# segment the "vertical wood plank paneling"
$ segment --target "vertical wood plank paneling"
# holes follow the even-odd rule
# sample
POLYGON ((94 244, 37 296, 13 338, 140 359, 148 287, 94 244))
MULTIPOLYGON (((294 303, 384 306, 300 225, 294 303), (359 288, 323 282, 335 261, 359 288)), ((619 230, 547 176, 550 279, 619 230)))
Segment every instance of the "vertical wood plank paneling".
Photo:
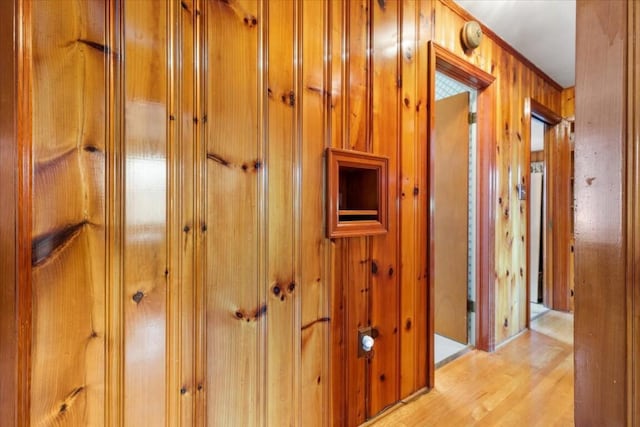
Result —
POLYGON ((296 219, 294 215, 295 193, 294 172, 297 167, 296 149, 294 145, 295 111, 296 98, 293 67, 294 51, 294 25, 296 9, 294 2, 268 2, 268 24, 267 54, 268 68, 267 72, 268 100, 266 113, 267 133, 266 137, 267 195, 266 227, 267 231, 267 288, 268 292, 267 309, 267 381, 266 386, 267 424, 272 426, 285 425, 294 425, 298 395, 294 392, 296 357, 299 344, 300 330, 296 329, 295 312, 299 299, 295 273, 296 219))
POLYGON ((369 279, 371 266, 370 261, 370 249, 368 239, 364 238, 351 238, 342 243, 345 253, 341 270, 343 274, 341 279, 343 283, 343 299, 345 306, 345 321, 343 329, 343 337, 345 348, 343 364, 344 368, 343 374, 346 378, 345 394, 346 416, 346 426, 359 425, 368 418, 369 392, 370 394, 368 377, 370 369, 367 359, 358 358, 358 350, 360 346, 358 339, 358 330, 369 325, 370 307, 370 286, 369 279))
POLYGON ((368 0, 347 1, 349 11, 348 17, 349 23, 345 35, 347 41, 348 59, 343 59, 346 63, 348 76, 347 84, 348 90, 347 94, 349 114, 346 118, 344 131, 348 137, 347 145, 343 148, 361 151, 369 151, 370 121, 370 103, 371 83, 369 79, 370 56, 369 52, 370 42, 370 19, 369 15, 372 2, 368 0))
MULTIPOLYGON (((167 3, 82 0, 61 6, 34 1, 33 116, 34 355, 31 415, 33 423, 167 425, 355 425, 427 384, 427 223, 428 41, 432 38, 458 56, 497 77, 495 116, 487 115, 498 130, 495 207, 496 329, 500 341, 524 328, 526 209, 515 191, 527 165, 522 134, 523 99, 529 95, 559 112, 560 91, 489 37, 472 55, 462 53, 457 33, 465 19, 448 0, 270 2, 177 0, 167 3), (389 231, 385 236, 329 240, 323 237, 323 192, 324 171, 323 150, 326 145, 384 154, 390 158, 389 231), (357 359, 357 330, 368 325, 379 330, 373 360, 357 359)), ((2 317, 2 334, 10 334, 11 324, 2 317)), ((18 217, 5 216, 3 228, 18 217)), ((10 298, 1 293, 3 311, 10 298)))
POLYGON ((170 95, 170 112, 169 121, 171 142, 169 146, 170 171, 169 180, 170 185, 169 192, 173 197, 174 208, 167 214, 171 231, 170 252, 170 267, 169 302, 167 321, 169 329, 168 339, 168 425, 194 426, 194 397, 197 392, 195 373, 195 279, 195 240, 200 231, 195 219, 195 183, 196 157, 194 140, 196 126, 193 118, 197 117, 195 96, 195 22, 197 3, 192 0, 170 2, 170 23, 172 30, 170 44, 171 66, 169 87, 173 89, 170 95))
MULTIPOLYGON (((194 374, 195 399, 194 404, 194 425, 199 426, 207 425, 207 394, 205 390, 208 381, 207 370, 208 353, 207 344, 208 299, 207 294, 207 274, 209 262, 207 255, 208 227, 208 202, 209 192, 207 183, 209 179, 207 168, 209 160, 207 155, 208 135, 209 128, 207 84, 208 74, 204 71, 209 69, 209 59, 207 54, 208 44, 208 25, 210 17, 208 3, 203 0, 194 0, 195 17, 194 22, 194 112, 195 117, 201 118, 200 125, 194 128, 194 198, 193 202, 194 216, 194 228, 196 232, 194 240, 194 299, 194 374)), ((256 412, 262 412, 257 405, 256 412)))
POLYGON ((398 210, 399 136, 400 132, 399 117, 399 93, 402 85, 399 70, 399 51, 398 47, 400 3, 389 1, 372 4, 372 124, 372 152, 389 157, 389 182, 388 195, 389 199, 388 230, 386 235, 372 237, 372 262, 378 263, 377 273, 372 275, 371 296, 371 323, 379 332, 376 342, 376 354, 371 363, 370 381, 371 393, 369 411, 369 415, 373 416, 387 406, 396 402, 399 398, 399 339, 398 322, 399 318, 398 257, 398 210))
POLYGON ((513 75, 512 98, 516 101, 511 103, 512 109, 511 113, 513 130, 511 137, 513 144, 513 169, 515 173, 514 185, 512 189, 515 202, 512 235, 512 241, 519 242, 515 247, 512 272, 514 283, 512 309, 515 313, 512 318, 514 330, 511 335, 525 329, 527 324, 527 312, 528 299, 526 289, 526 278, 528 274, 526 253, 528 248, 526 228, 528 216, 527 202, 519 197, 519 185, 528 188, 526 180, 529 173, 528 150, 523 135, 525 89, 523 85, 525 80, 525 68, 515 61, 513 75))
MULTIPOLYGON (((370 361, 358 357, 358 329, 371 326, 370 309, 370 238, 364 237, 349 238, 342 247, 344 251, 340 256, 348 261, 342 270, 345 275, 340 279, 344 282, 343 295, 346 311, 346 321, 343 330, 345 345, 344 362, 346 381, 346 425, 356 425, 362 423, 369 417, 370 393, 370 361)), ((353 2, 346 2, 346 18, 348 23, 343 34, 348 55, 342 58, 346 72, 345 79, 345 98, 347 107, 343 112, 343 148, 361 151, 369 151, 371 134, 371 103, 370 59, 371 33, 370 12, 373 3, 369 0, 361 0, 353 2)))
POLYGON ((324 206, 324 195, 322 191, 309 191, 324 188, 324 150, 328 135, 329 111, 328 82, 329 62, 324 62, 327 47, 328 3, 301 1, 301 58, 299 101, 301 112, 301 119, 299 137, 302 144, 301 193, 301 289, 301 382, 302 405, 301 424, 307 426, 318 426, 329 425, 328 403, 328 357, 319 355, 328 355, 329 317, 327 300, 329 279, 327 275, 329 241, 324 238, 323 218, 324 206))
MULTIPOLYGON (((508 218, 510 206, 509 177, 509 160, 510 146, 508 136, 508 119, 508 104, 504 103, 496 106, 497 144, 496 166, 497 171, 496 180, 497 196, 495 238, 496 256, 496 300, 495 304, 496 316, 495 320, 496 324, 496 342, 500 342, 508 336, 504 329, 508 327, 509 318, 504 316, 508 311, 508 301, 510 297, 506 272, 509 266, 498 248, 509 247, 507 242, 508 236, 508 218)), ((496 99, 502 99, 507 97, 509 83, 508 78, 500 74, 498 76, 496 99)), ((499 61, 506 65, 507 55, 503 51, 500 55, 499 61)), ((509 250, 505 256, 511 255, 509 250)))
POLYGON ((0 57, 0 68, 4 77, 0 80, 0 157, 2 164, 0 171, 0 206, 4 207, 0 220, 0 279, 0 372, 0 411, 0 418, 9 425, 17 425, 18 391, 18 311, 17 307, 18 301, 18 219, 20 214, 18 206, 18 132, 17 128, 18 110, 17 100, 18 86, 18 49, 17 40, 14 36, 18 30, 16 26, 17 2, 13 1, 0 2, 0 51, 5 52, 0 57))
POLYGON ((346 339, 344 330, 346 315, 346 305, 343 297, 344 293, 343 266, 342 258, 338 256, 342 251, 341 247, 345 239, 336 239, 331 242, 330 259, 331 272, 330 293, 330 311, 331 315, 330 342, 330 366, 331 382, 330 403, 331 425, 340 426, 346 425, 346 409, 347 393, 346 380, 346 339))
POLYGON ((576 283, 574 336, 575 342, 575 425, 628 425, 627 374, 627 309, 626 250, 624 231, 625 211, 625 199, 626 97, 638 94, 628 94, 626 84, 627 44, 630 40, 624 30, 627 24, 627 2, 577 1, 576 16, 577 29, 576 44, 576 118, 575 177, 575 190, 577 209, 575 228, 576 244, 576 283))
POLYGON ((418 144, 417 122, 419 109, 417 89, 419 79, 417 73, 417 50, 418 46, 415 42, 418 30, 417 2, 410 0, 402 0, 402 35, 400 43, 402 92, 400 162, 400 216, 399 220, 400 242, 400 269, 399 273, 400 295, 400 396, 406 396, 416 391, 417 348, 418 338, 414 324, 417 320, 416 314, 420 313, 416 306, 418 292, 417 285, 417 247, 419 240, 417 224, 418 218, 417 214, 419 190, 417 171, 419 155, 417 150, 418 144))
POLYGON ((89 1, 81 3, 68 2, 64 5, 39 2, 33 4, 33 89, 31 102, 33 106, 33 226, 32 230, 33 302, 33 320, 31 382, 31 423, 38 425, 61 423, 68 425, 99 425, 103 424, 105 309, 104 305, 105 281, 104 265, 105 255, 105 129, 104 125, 105 91, 105 25, 105 6, 100 2, 89 1))
POLYGON ((163 425, 166 419, 166 360, 167 284, 170 273, 167 261, 167 155, 168 146, 167 135, 168 103, 167 82, 168 4, 159 5, 149 2, 128 2, 123 5, 124 39, 124 157, 125 161, 124 190, 125 203, 124 212, 124 331, 125 335, 124 362, 125 387, 124 392, 124 421, 126 425, 163 425))
MULTIPOLYGON (((342 426, 346 424, 346 390, 345 357, 346 339, 344 335, 345 313, 343 270, 342 255, 345 250, 343 246, 346 239, 335 239, 330 242, 329 255, 330 280, 328 284, 330 289, 330 298, 329 305, 331 321, 330 334, 330 403, 331 425, 342 426)), ((330 110, 329 123, 330 139, 329 143, 331 147, 343 148, 343 133, 344 107, 346 91, 345 86, 345 64, 342 60, 345 48, 345 37, 347 22, 345 10, 349 3, 338 0, 330 0, 329 9, 329 50, 328 56, 330 63, 330 110)))
MULTIPOLYGON (((370 238, 364 237, 348 239, 346 256, 349 262, 346 268, 347 276, 342 279, 346 281, 347 321, 345 330, 347 367, 345 374, 348 378, 347 383, 347 425, 359 424, 370 417, 371 393, 371 373, 370 362, 358 357, 359 342, 357 342, 358 330, 371 325, 370 288, 370 238)), ((348 56, 345 60, 348 74, 347 85, 348 110, 343 121, 345 135, 344 148, 361 151, 371 151, 371 96, 372 92, 371 73, 371 9, 373 4, 372 0, 362 0, 348 3, 349 12, 348 17, 349 22, 345 36, 347 41, 348 56)))
POLYGON ((207 228, 205 293, 206 299, 206 425, 259 425, 261 418, 263 392, 259 387, 263 373, 258 369, 260 359, 267 357, 259 346, 259 335, 268 314, 267 306, 260 300, 259 283, 260 205, 259 180, 264 168, 264 159, 260 151, 259 116, 261 98, 259 92, 259 35, 265 23, 257 1, 244 1, 231 4, 214 1, 206 3, 206 45, 203 55, 209 66, 205 75, 207 128, 205 140, 207 155, 207 188, 205 214, 207 228))
POLYGON ((328 56, 330 64, 330 105, 331 111, 329 127, 331 132, 330 145, 335 148, 345 148, 342 146, 343 140, 344 116, 343 112, 345 108, 343 104, 347 101, 345 90, 346 86, 345 82, 346 78, 346 61, 341 60, 346 53, 348 18, 348 7, 349 3, 338 0, 327 0, 329 3, 329 18, 330 24, 329 35, 329 54, 328 56))

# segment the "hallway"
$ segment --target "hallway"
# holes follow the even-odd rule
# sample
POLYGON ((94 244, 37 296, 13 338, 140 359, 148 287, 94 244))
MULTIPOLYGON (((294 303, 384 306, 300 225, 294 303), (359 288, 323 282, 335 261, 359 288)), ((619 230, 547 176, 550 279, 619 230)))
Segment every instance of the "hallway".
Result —
POLYGON ((393 411, 371 424, 377 427, 396 426, 573 426, 573 389, 574 385, 573 364, 573 314, 551 311, 532 321, 532 330, 524 332, 491 354, 479 351, 472 351, 436 371, 436 389, 393 411))

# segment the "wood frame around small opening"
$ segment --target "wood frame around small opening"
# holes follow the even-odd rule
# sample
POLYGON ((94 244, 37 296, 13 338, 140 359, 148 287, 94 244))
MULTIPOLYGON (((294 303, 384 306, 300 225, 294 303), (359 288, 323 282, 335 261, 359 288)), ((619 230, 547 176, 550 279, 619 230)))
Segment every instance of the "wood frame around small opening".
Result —
MULTIPOLYGON (((495 133, 493 113, 494 103, 493 84, 495 77, 471 64, 431 40, 429 46, 429 70, 428 74, 429 98, 429 125, 427 158, 422 160, 420 168, 425 168, 426 186, 429 190, 428 204, 433 194, 433 175, 430 167, 432 156, 432 145, 435 129, 435 72, 439 71, 465 84, 478 90, 477 107, 478 112, 477 153, 477 220, 476 224, 477 236, 476 250, 477 258, 476 283, 476 348, 486 351, 493 351, 495 347, 495 314, 494 273, 495 261, 494 250, 495 208, 493 203, 495 192, 495 133)), ((434 347, 434 287, 433 260, 434 243, 432 231, 433 219, 430 214, 427 226, 427 257, 429 267, 427 301, 427 340, 428 344, 427 381, 428 388, 433 388, 435 384, 434 376, 435 366, 433 361, 434 347)))

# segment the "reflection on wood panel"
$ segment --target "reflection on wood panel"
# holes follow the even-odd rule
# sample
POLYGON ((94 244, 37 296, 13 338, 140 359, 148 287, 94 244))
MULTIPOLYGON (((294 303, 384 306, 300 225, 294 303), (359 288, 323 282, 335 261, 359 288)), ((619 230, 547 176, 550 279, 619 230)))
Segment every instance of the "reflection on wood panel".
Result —
POLYGON ((149 2, 129 2, 124 5, 124 54, 127 59, 124 64, 124 194, 124 316, 124 374, 125 382, 124 416, 126 425, 165 424, 166 352, 166 299, 168 275, 166 223, 167 185, 167 127, 168 109, 166 48, 168 30, 168 4, 158 5, 149 2), (131 400, 125 396, 137 396, 131 400))

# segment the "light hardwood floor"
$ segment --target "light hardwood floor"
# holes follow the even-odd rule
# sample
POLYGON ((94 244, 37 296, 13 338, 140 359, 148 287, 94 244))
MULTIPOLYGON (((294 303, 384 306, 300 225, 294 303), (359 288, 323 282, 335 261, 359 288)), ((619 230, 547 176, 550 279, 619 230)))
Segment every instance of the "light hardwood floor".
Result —
POLYGON ((574 386, 573 363, 573 318, 571 314, 551 311, 532 322, 532 330, 526 331, 491 354, 475 350, 436 370, 436 386, 434 390, 390 411, 369 424, 376 427, 395 426, 512 426, 520 427, 537 426, 573 426, 573 390, 574 386))

